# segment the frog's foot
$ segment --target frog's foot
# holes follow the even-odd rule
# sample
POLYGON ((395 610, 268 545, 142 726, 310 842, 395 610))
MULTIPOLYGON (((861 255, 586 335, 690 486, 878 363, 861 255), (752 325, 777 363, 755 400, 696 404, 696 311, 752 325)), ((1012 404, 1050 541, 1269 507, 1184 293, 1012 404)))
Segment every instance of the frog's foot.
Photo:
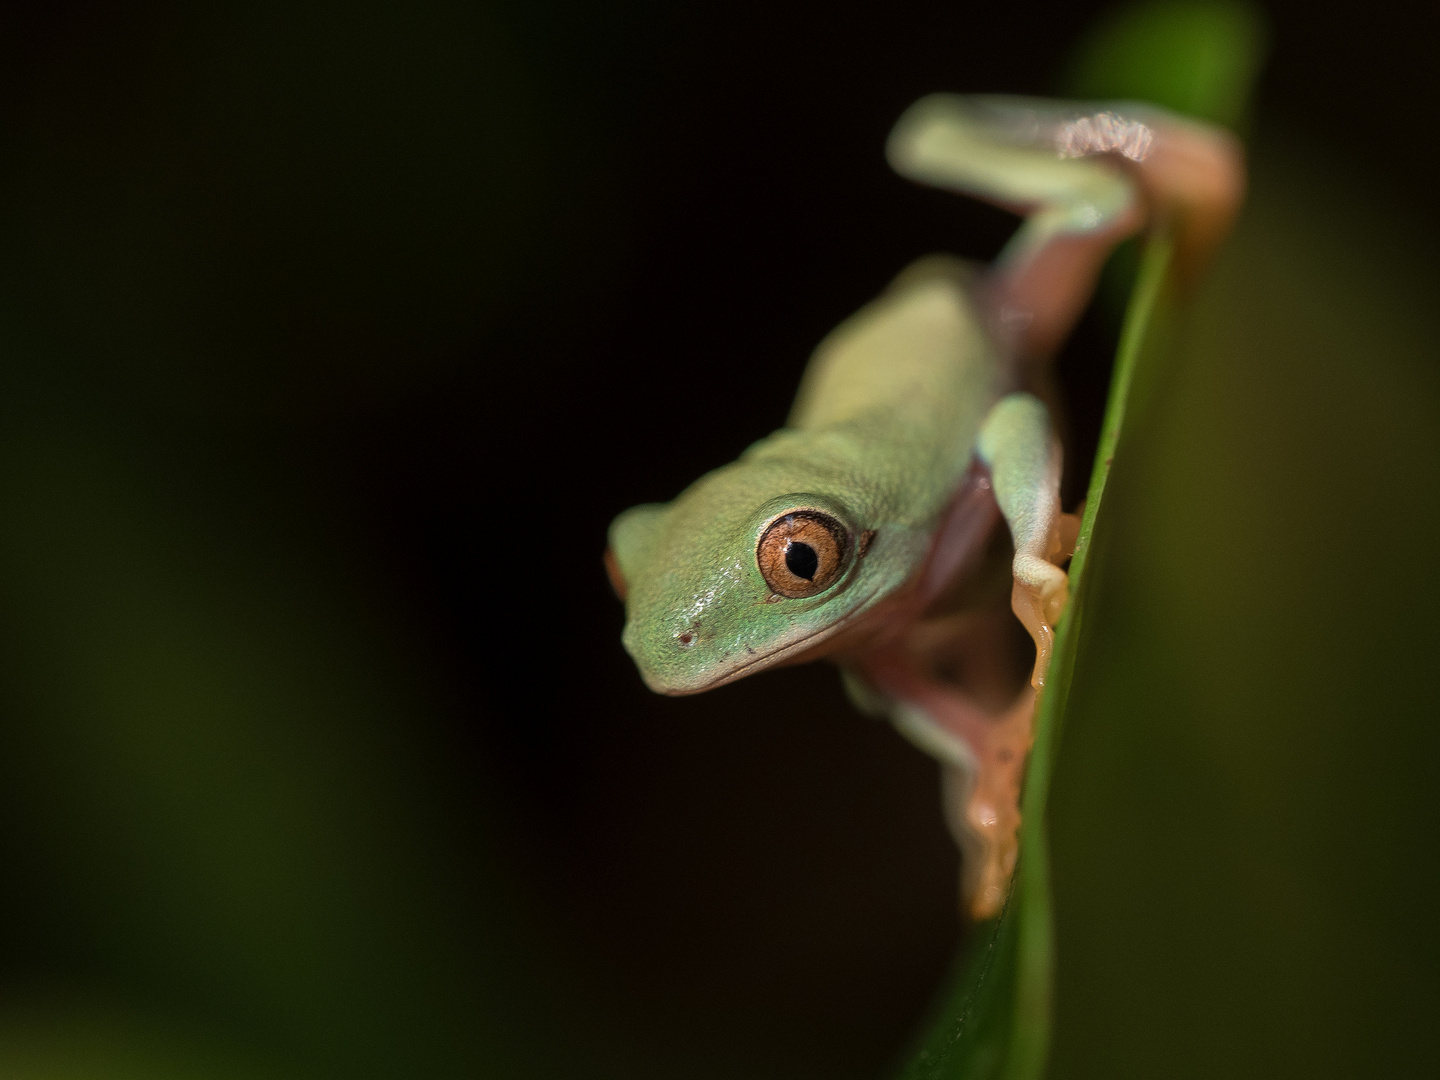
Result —
POLYGON ((995 916, 1003 906, 1018 856, 1019 804, 1025 759, 1031 746, 1035 693, 1026 687, 1010 706, 998 712, 986 711, 957 686, 926 674, 899 649, 889 649, 864 661, 860 674, 874 700, 884 700, 892 722, 905 737, 943 764, 943 800, 948 826, 962 852, 961 901, 978 921, 995 916))
POLYGON ((1004 714, 986 716, 978 723, 971 723, 967 741, 973 750, 977 767, 973 771, 946 765, 943 775, 943 798, 947 824, 968 857, 963 860, 961 890, 974 918, 982 920, 998 914, 1004 903, 1018 857, 1021 789, 1024 763, 1033 740, 1034 692, 1027 689, 1004 714))
POLYGON ((1058 547, 1050 559, 1058 565, 1072 558, 1077 547, 1084 507, 1084 499, 1074 513, 1060 513, 1057 525, 1057 539, 1058 547))
POLYGON ((1014 582, 1011 601, 1012 610, 1030 635, 1036 647, 1036 658, 1030 684, 1037 690, 1042 689, 1053 652, 1054 630, 1068 602, 1068 574, 1056 564, 1068 560, 1073 553, 1079 527, 1079 516, 1061 513, 1056 516, 1047 539, 1038 547, 1047 553, 1045 557, 1029 552, 1017 553, 1013 565, 1014 582))

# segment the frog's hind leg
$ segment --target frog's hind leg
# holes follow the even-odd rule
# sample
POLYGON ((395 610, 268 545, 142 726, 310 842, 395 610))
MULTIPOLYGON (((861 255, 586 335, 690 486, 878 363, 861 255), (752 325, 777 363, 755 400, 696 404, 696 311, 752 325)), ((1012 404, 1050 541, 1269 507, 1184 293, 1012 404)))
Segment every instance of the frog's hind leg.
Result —
POLYGON ((998 96, 972 97, 938 94, 917 101, 897 122, 886 149, 893 168, 910 179, 969 194, 1027 216, 993 270, 994 305, 1002 328, 1022 356, 1048 356, 1058 347, 1087 303, 1102 264, 1112 248, 1159 213, 1177 217, 1177 260, 1182 270, 1201 262, 1228 229, 1243 192, 1243 164, 1238 142, 1221 130, 1151 106, 1132 103, 1101 105, 998 96))
MULTIPOLYGON (((962 853, 960 900, 977 920, 994 916, 1003 905, 1018 855, 1019 805, 1024 762, 1031 744, 1035 694, 1028 686, 998 709, 988 707, 936 666, 932 649, 897 646, 866 657, 859 669, 848 674, 852 693, 867 694, 873 711, 883 711, 903 736, 942 764, 942 796, 947 824, 962 853)), ((942 656, 970 644, 963 637, 978 628, 993 636, 995 625, 962 629, 937 651, 942 656)))

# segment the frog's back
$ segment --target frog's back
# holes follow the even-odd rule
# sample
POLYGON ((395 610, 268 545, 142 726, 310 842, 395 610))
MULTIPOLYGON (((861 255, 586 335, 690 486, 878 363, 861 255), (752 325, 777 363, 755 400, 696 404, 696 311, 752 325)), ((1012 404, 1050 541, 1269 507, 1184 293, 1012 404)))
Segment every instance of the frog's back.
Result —
POLYGON ((978 430, 989 408, 1011 388, 1008 367, 987 330, 976 292, 978 276, 969 264, 949 256, 929 256, 907 267, 885 293, 840 325, 818 347, 806 371, 788 425, 793 430, 819 435, 832 432, 866 444, 865 453, 878 463, 883 458, 886 471, 924 479, 922 501, 944 500, 969 464, 978 430))

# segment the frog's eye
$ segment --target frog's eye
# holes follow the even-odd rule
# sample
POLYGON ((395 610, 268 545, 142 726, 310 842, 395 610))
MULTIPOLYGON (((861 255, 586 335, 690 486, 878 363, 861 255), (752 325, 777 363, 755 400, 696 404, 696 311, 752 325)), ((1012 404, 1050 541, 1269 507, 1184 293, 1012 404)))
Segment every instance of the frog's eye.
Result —
POLYGON ((756 554, 758 567, 767 585, 779 596, 789 598, 809 597, 825 590, 842 575, 849 545, 848 531, 839 521, 827 514, 813 510, 797 510, 782 515, 771 522, 760 537, 756 554))

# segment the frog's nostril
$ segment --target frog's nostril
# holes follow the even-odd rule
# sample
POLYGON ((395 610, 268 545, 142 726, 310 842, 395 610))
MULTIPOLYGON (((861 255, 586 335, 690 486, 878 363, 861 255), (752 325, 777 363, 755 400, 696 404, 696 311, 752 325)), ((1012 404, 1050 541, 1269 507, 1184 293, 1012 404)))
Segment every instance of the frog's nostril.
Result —
POLYGON ((694 635, 690 632, 686 632, 678 635, 678 642, 683 646, 688 646, 692 644, 694 640, 694 635))

